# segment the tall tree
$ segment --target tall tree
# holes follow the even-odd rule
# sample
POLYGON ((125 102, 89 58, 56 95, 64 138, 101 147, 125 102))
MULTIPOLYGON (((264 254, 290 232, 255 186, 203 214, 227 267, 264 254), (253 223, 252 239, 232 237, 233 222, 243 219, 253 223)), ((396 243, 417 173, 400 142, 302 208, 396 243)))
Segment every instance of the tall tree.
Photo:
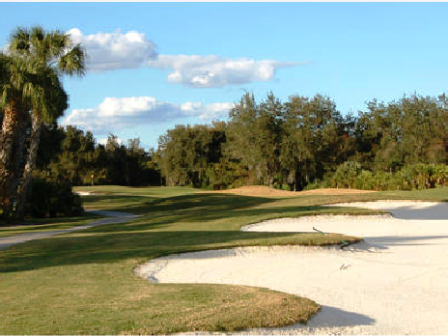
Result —
POLYGON ((301 189, 312 180, 317 177, 321 177, 326 170, 336 166, 340 156, 344 147, 341 141, 341 137, 343 129, 342 124, 342 118, 333 101, 326 97, 317 95, 311 99, 299 96, 292 96, 286 106, 284 117, 282 144, 280 159, 283 167, 289 171, 287 182, 296 190, 301 189))
POLYGON ((241 99, 240 103, 235 106, 229 113, 230 120, 226 132, 228 139, 225 151, 226 155, 235 160, 240 160, 241 165, 247 168, 248 174, 247 184, 251 184, 257 183, 273 185, 274 175, 277 170, 279 165, 278 158, 280 147, 279 143, 280 137, 282 106, 279 100, 271 93, 262 104, 257 104, 252 94, 246 93, 241 99))
POLYGON ((246 93, 241 99, 239 104, 236 105, 229 113, 230 120, 228 124, 227 133, 228 140, 225 150, 226 155, 234 159, 240 160, 241 164, 248 170, 248 180, 247 182, 249 185, 254 183, 257 167, 260 162, 259 148, 260 148, 256 133, 254 131, 256 120, 259 114, 259 107, 256 102, 253 94, 246 93))
POLYGON ((43 122, 52 122, 62 115, 67 106, 68 97, 63 88, 59 78, 63 75, 82 76, 86 69, 85 61, 86 55, 80 44, 73 46, 68 35, 57 30, 48 33, 41 27, 37 26, 28 30, 20 28, 15 31, 10 40, 10 53, 24 59, 30 59, 39 64, 40 90, 44 92, 39 102, 35 92, 30 92, 32 120, 31 142, 23 175, 23 181, 19 193, 17 212, 18 217, 23 217, 26 198, 31 180, 32 171, 36 161, 38 147, 43 122))
POLYGON ((283 123, 284 108, 280 100, 271 92, 267 96, 266 100, 260 104, 260 114, 256 124, 256 130, 260 147, 261 162, 260 167, 264 177, 263 182, 271 187, 273 186, 276 173, 280 172, 280 164, 279 157, 281 149, 281 138, 283 123))
POLYGON ((24 206, 31 179, 33 166, 35 165, 41 130, 43 121, 52 122, 62 115, 67 106, 68 97, 63 88, 60 79, 63 75, 75 76, 74 75, 82 76, 86 69, 85 61, 86 57, 85 52, 79 44, 73 46, 69 36, 57 30, 49 32, 38 26, 29 29, 19 28, 11 35, 9 46, 9 55, 31 65, 29 68, 36 82, 26 87, 24 98, 26 98, 32 113, 32 120, 31 143, 27 155, 27 160, 23 175, 23 181, 19 191, 17 210, 18 217, 23 217, 24 206))
POLYGON ((35 78, 30 71, 30 64, 19 59, 11 57, 8 55, 0 54, 0 88, 1 96, 0 107, 3 111, 2 132, 0 138, 0 205, 3 211, 3 216, 10 217, 12 213, 14 203, 21 170, 26 134, 26 125, 29 120, 29 103, 26 99, 30 90, 34 89, 35 78))
POLYGON ((36 110, 32 110, 30 142, 26 157, 25 166, 23 170, 22 179, 21 183, 18 188, 16 217, 20 219, 24 217, 24 212, 27 195, 28 194, 32 177, 32 172, 36 162, 39 144, 40 142, 42 125, 44 121, 51 123, 68 107, 67 102, 68 98, 60 83, 59 79, 50 70, 48 73, 43 75, 42 85, 44 88, 45 102, 32 105, 37 107, 40 105, 40 108, 36 110))

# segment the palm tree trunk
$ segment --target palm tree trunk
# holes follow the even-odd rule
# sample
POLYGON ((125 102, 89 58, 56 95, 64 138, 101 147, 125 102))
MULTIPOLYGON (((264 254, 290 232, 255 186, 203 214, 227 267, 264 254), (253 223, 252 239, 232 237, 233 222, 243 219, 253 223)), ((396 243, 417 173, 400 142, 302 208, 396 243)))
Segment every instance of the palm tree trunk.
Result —
POLYGON ((25 167, 23 172, 22 183, 20 187, 18 192, 16 217, 19 219, 23 219, 24 217, 25 206, 27 197, 28 196, 32 178, 32 172, 34 167, 36 163, 37 155, 40 142, 40 137, 42 126, 42 121, 38 115, 33 114, 32 121, 32 127, 30 139, 30 146, 28 150, 27 155, 25 167))
POLYGON ((20 170, 20 164, 23 158, 23 150, 26 136, 25 132, 26 128, 26 116, 23 112, 22 107, 17 101, 11 101, 4 109, 4 114, 2 127, 2 131, 0 139, 0 205, 3 210, 3 216, 8 217, 12 214, 16 195, 20 170))
MULTIPOLYGON (((19 121, 20 123, 17 136, 17 140, 16 151, 14 161, 14 170, 16 178, 14 179, 12 189, 12 193, 13 205, 15 205, 15 209, 17 209, 19 187, 25 164, 25 146, 27 138, 27 134, 26 129, 30 119, 30 115, 27 113, 21 113, 19 121)), ((20 112, 26 112, 25 110, 20 112)))

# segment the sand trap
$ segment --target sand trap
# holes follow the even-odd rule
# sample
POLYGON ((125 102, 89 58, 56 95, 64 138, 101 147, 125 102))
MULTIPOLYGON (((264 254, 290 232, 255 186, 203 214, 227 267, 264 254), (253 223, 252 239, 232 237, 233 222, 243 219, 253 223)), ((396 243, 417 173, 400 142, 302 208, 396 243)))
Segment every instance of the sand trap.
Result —
POLYGON ((276 189, 265 186, 246 186, 238 188, 224 190, 214 191, 210 191, 198 192, 201 193, 215 193, 234 194, 243 196, 262 197, 278 197, 282 196, 289 197, 303 195, 341 195, 352 194, 371 193, 376 191, 367 190, 349 189, 340 189, 332 188, 318 189, 306 191, 295 192, 283 190, 276 189))
POLYGON ((308 297, 322 305, 322 311, 312 318, 307 326, 299 325, 276 329, 254 329, 243 333, 265 334, 448 334, 448 203, 413 202, 402 201, 341 204, 337 205, 387 210, 393 215, 367 216, 318 216, 275 220, 245 227, 246 231, 312 231, 314 227, 326 232, 336 232, 365 237, 365 242, 347 247, 344 252, 335 247, 326 248, 292 246, 280 247, 253 247, 191 253, 171 256, 153 260, 141 266, 137 271, 141 276, 160 283, 205 283, 236 284, 263 287, 308 297))

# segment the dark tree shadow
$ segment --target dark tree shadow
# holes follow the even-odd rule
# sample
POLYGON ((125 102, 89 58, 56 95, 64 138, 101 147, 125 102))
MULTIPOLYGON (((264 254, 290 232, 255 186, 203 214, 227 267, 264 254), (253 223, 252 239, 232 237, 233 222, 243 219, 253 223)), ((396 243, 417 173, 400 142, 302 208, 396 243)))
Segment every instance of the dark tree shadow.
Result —
MULTIPOLYGON (((448 235, 436 235, 432 236, 414 236, 410 237, 392 236, 368 237, 364 237, 364 241, 356 244, 350 245, 344 248, 344 251, 353 252, 360 252, 379 253, 386 252, 390 247, 397 246, 422 246, 427 245, 428 242, 431 241, 443 239, 447 239, 448 235)), ((431 243, 432 246, 435 243, 431 243)), ((445 242, 443 245, 447 245, 445 242)))
POLYGON ((86 233, 91 233, 91 230, 81 232, 82 236, 73 236, 61 235, 46 239, 33 240, 22 244, 12 246, 7 249, 0 251, 0 272, 13 272, 31 270, 56 266, 115 262, 126 259, 137 259, 146 260, 161 257, 166 255, 226 248, 231 248, 235 246, 243 246, 266 245, 267 239, 283 239, 285 244, 293 240, 297 233, 268 233, 229 231, 152 231, 132 233, 123 232, 110 234, 84 235, 86 233))
POLYGON ((443 202, 426 208, 420 209, 407 206, 403 206, 397 207, 392 210, 393 216, 400 219, 411 220, 448 220, 448 202, 443 202))
POLYGON ((362 325, 373 325, 376 320, 366 315, 361 314, 347 311, 334 307, 328 306, 323 305, 321 311, 319 312, 309 320, 307 325, 297 324, 281 328, 279 329, 283 330, 305 328, 310 328, 311 330, 317 328, 346 327, 350 327, 362 325))

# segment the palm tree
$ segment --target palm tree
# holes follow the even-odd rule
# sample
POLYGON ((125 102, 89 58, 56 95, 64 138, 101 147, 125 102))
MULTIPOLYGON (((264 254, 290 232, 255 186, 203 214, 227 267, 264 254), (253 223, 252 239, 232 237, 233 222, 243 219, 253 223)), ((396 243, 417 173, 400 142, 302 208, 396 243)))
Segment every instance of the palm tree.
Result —
MULTIPOLYGON (((10 57, 13 61, 24 65, 26 69, 25 74, 29 81, 16 86, 22 94, 21 100, 31 111, 32 124, 31 137, 31 143, 28 150, 26 164, 23 170, 22 183, 19 189, 12 190, 12 197, 16 196, 18 191, 17 204, 17 217, 23 217, 24 206, 30 183, 33 169, 36 159, 40 136, 40 132, 43 122, 52 122, 62 115, 67 106, 68 97, 63 88, 60 78, 64 75, 74 76, 75 75, 82 76, 86 70, 85 62, 86 55, 82 47, 78 44, 73 46, 69 36, 57 30, 55 31, 47 32, 38 25, 30 29, 18 28, 11 36, 8 51, 10 57)), ((24 73, 12 71, 14 75, 24 76, 24 73)), ((12 117, 6 113, 6 104, 4 120, 12 117)), ((17 188, 18 183, 13 183, 12 189, 17 188)), ((24 133, 21 128, 16 131, 24 133)), ((22 118, 24 124, 27 118, 22 118)), ((23 140, 22 145, 25 141, 21 138, 19 142, 23 140)))
POLYGON ((32 110, 32 122, 30 138, 30 143, 26 157, 26 161, 24 169, 21 183, 18 190, 16 218, 23 218, 24 214, 26 200, 29 190, 30 183, 32 178, 32 171, 36 162, 38 149, 40 141, 40 136, 43 122, 52 122, 61 115, 64 110, 68 107, 68 97, 61 84, 58 76, 49 69, 48 74, 44 72, 41 83, 44 95, 41 102, 36 102, 36 105, 40 106, 40 109, 32 110))
POLYGON ((26 120, 30 119, 27 113, 27 109, 26 104, 23 98, 23 94, 25 87, 29 87, 30 76, 24 63, 20 61, 0 53, 0 87, 1 97, 0 106, 3 110, 2 132, 0 138, 0 204, 3 210, 3 216, 9 217, 13 207, 15 191, 17 187, 17 182, 19 178, 20 166, 22 162, 26 133, 26 120))

